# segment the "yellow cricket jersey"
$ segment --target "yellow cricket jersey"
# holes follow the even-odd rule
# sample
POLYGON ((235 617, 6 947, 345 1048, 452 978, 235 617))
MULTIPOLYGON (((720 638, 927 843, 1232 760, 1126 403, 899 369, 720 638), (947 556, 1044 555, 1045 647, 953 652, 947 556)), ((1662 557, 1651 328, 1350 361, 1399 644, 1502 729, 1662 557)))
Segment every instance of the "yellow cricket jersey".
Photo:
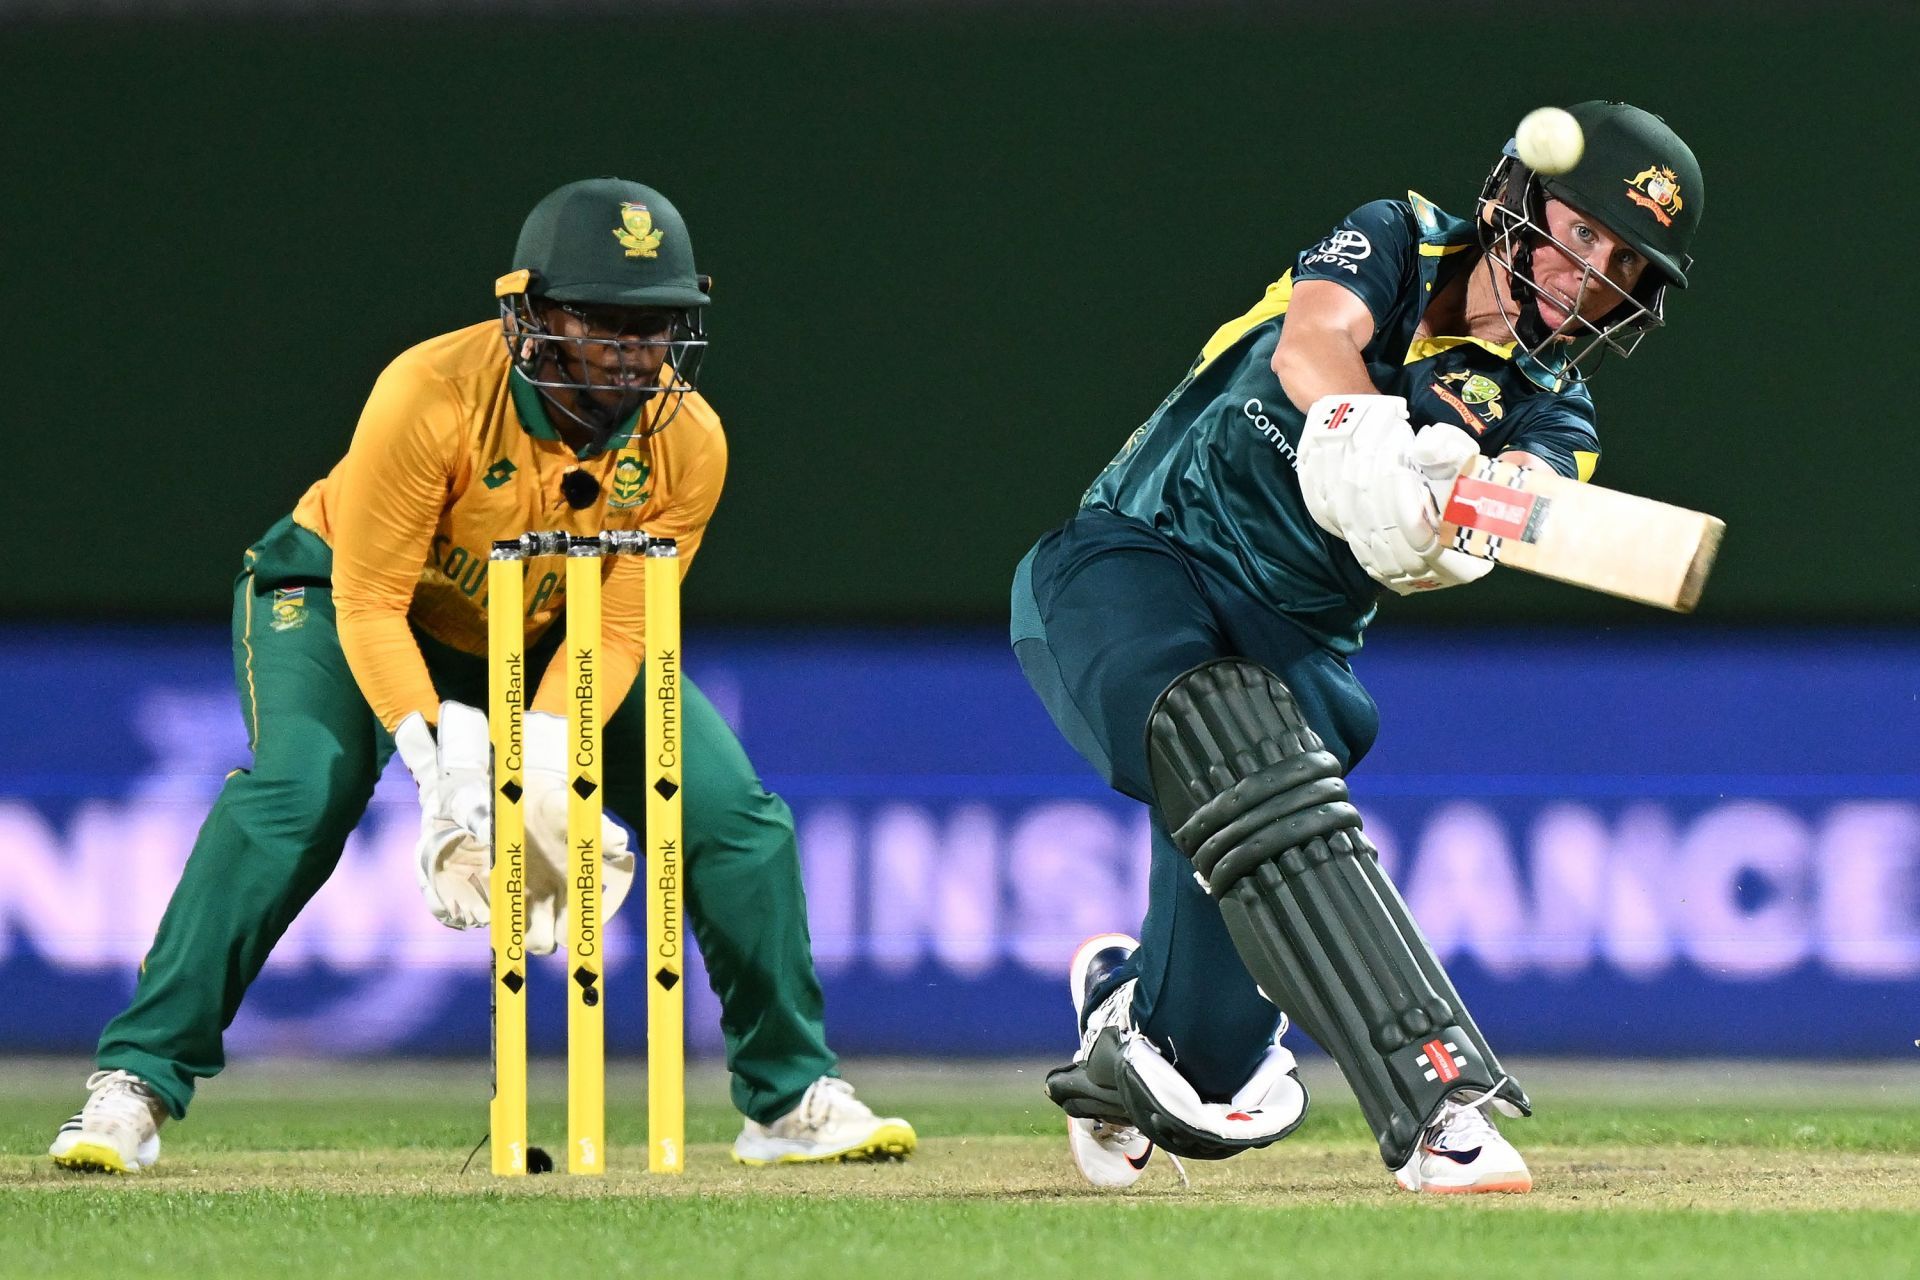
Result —
MULTIPOLYGON (((682 575, 691 564, 722 489, 728 455, 720 420, 703 398, 690 393, 669 425, 656 435, 582 461, 557 437, 528 385, 512 374, 499 321, 488 321, 422 343, 395 359, 376 381, 345 457, 301 498, 292 519, 327 542, 333 554, 333 594, 342 649, 366 699, 389 730, 414 711, 437 723, 439 699, 409 625, 456 650, 480 656, 486 652, 486 574, 492 542, 532 531, 561 530, 580 535, 633 528, 678 540, 682 575), (561 493, 562 476, 577 468, 598 480, 601 493, 590 506, 576 510, 561 493)), ((636 678, 643 655, 644 567, 640 558, 622 556, 603 561, 603 692, 610 716, 636 678)), ((564 605, 564 556, 527 560, 526 631, 530 643, 552 623, 564 605)), ((535 691, 530 710, 564 713, 563 646, 535 691)))

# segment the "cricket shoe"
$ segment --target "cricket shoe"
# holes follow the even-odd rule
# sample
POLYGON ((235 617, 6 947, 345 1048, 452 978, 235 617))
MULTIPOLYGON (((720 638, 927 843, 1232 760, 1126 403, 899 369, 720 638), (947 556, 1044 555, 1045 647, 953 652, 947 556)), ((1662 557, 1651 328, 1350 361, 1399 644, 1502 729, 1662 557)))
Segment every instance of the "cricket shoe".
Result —
MULTIPOLYGON (((1155 1145, 1127 1120, 1116 1099, 1055 1096, 1055 1101, 1069 1108, 1067 1128, 1070 1153, 1077 1168, 1092 1186, 1107 1188, 1127 1188, 1139 1180, 1153 1153, 1155 1145), (1111 1111, 1105 1115, 1075 1115, 1082 1110, 1111 1111)), ((1108 933, 1088 938, 1076 951, 1069 968, 1070 994, 1083 1037, 1073 1065, 1085 1065, 1101 1032, 1109 1027, 1125 1032, 1131 1028, 1131 1004, 1135 983, 1129 980, 1113 990, 1097 1007, 1088 1008, 1089 996, 1138 948, 1138 941, 1124 934, 1108 933)), ((1049 1081, 1050 1093, 1063 1093, 1069 1079, 1078 1082, 1085 1074, 1070 1070, 1049 1081)))
POLYGON ((155 1164, 162 1148, 157 1128, 167 1115, 166 1106, 143 1080, 123 1070, 93 1072, 86 1082, 91 1095, 81 1110, 62 1125, 48 1152, 59 1166, 78 1171, 117 1173, 137 1172, 155 1164))
POLYGON ((1459 1094, 1445 1103, 1433 1123, 1428 1126, 1411 1158, 1395 1173, 1399 1185, 1407 1190, 1432 1194, 1525 1193, 1532 1189, 1531 1173, 1517 1150, 1502 1136, 1484 1112, 1490 1094, 1471 1098, 1459 1094))
POLYGON ((749 1167, 794 1163, 901 1160, 915 1151, 918 1139, 910 1123, 897 1117, 879 1117, 855 1096, 853 1086, 840 1078, 824 1076, 813 1082, 794 1109, 765 1126, 749 1119, 732 1147, 732 1159, 749 1167))

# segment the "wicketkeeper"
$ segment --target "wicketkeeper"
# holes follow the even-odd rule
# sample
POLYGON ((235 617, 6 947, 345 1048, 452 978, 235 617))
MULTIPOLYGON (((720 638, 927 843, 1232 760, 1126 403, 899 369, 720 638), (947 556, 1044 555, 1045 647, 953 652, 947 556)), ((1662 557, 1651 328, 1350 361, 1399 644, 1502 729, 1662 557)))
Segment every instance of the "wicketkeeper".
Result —
MULTIPOLYGON (((1119 791, 1153 806, 1149 909, 1139 939, 1107 934, 1083 944, 1070 973, 1083 1039, 1073 1062, 1050 1075, 1048 1092, 1068 1113, 1072 1156, 1093 1184, 1124 1187, 1138 1179, 1156 1144, 1175 1156, 1221 1158, 1278 1141, 1303 1120, 1308 1100, 1281 1039, 1291 1017, 1339 1064, 1400 1186, 1424 1192, 1529 1191, 1532 1174, 1486 1113, 1527 1114, 1528 1095, 1502 1067, 1367 844, 1344 780, 1376 738, 1378 711, 1349 666, 1382 587, 1404 595, 1469 583, 1493 568, 1440 539, 1437 497, 1480 454, 1588 479, 1599 452, 1586 376, 1605 353, 1624 357, 1661 320, 1667 290, 1685 287, 1704 191, 1694 154, 1659 118, 1622 103, 1592 102, 1570 109, 1585 136, 1585 159, 1557 176, 1530 171, 1511 146, 1487 179, 1471 220, 1453 217, 1418 195, 1364 204, 1294 262, 1251 310, 1216 331, 1180 383, 1093 483, 1074 518, 1042 538, 1017 568, 1011 638, 1024 671, 1064 735, 1119 791)), ((1475 676, 1471 659, 1435 645, 1435 693, 1456 692, 1475 676)))
MULTIPOLYGON (((128 1172, 155 1163, 162 1120, 185 1117, 197 1081, 223 1069, 223 1033, 278 939, 331 873, 396 748, 421 787, 420 884, 438 918, 457 929, 486 923, 487 775, 456 762, 487 759, 485 577, 492 542, 534 530, 637 530, 678 539, 682 571, 693 561, 721 492, 728 457, 720 420, 697 388, 709 294, 679 213, 659 192, 634 182, 600 178, 566 185, 539 202, 521 230, 511 272, 496 283, 500 316, 424 342, 399 356, 377 380, 344 459, 246 553, 233 607, 233 663, 254 762, 228 779, 197 840, 126 1009, 103 1030, 85 1107, 60 1130, 50 1152, 62 1166, 128 1172)), ((686 911, 719 1001, 734 1104, 748 1117, 732 1153, 748 1164, 908 1155, 917 1139, 904 1120, 875 1116, 840 1078, 824 1033, 790 810, 762 786, 735 735, 691 681, 684 682, 686 911)), ((551 951, 564 932, 567 845, 559 789, 565 773, 564 558, 527 563, 528 713, 526 727, 530 951, 551 951)), ((643 567, 637 557, 605 561, 601 669, 607 806, 638 821, 644 816, 644 715, 622 705, 645 659, 643 567)), ((625 832, 609 820, 604 835, 605 899, 611 914, 629 890, 636 863, 625 832)))

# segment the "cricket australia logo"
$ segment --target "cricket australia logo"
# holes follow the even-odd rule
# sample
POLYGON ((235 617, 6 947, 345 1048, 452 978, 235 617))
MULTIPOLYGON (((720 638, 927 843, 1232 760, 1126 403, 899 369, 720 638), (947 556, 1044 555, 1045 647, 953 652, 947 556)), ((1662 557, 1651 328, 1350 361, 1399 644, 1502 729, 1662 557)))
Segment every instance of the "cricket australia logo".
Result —
POLYGON ((1431 385, 1431 390, 1458 413, 1464 424, 1477 434, 1482 434, 1491 423, 1501 421, 1506 410, 1499 401, 1504 389, 1492 379, 1477 373, 1457 372, 1444 375, 1431 385))
POLYGON ((646 486, 652 472, 649 464, 635 452, 623 451, 618 457, 612 474, 607 506, 611 510, 627 510, 642 506, 651 495, 646 486))
POLYGON ((1371 257, 1372 247, 1370 241, 1362 232, 1348 228, 1342 228, 1337 230, 1302 257, 1300 265, 1303 269, 1323 264, 1357 275, 1359 268, 1357 264, 1371 257))
POLYGON ((632 202, 622 202, 620 214, 622 227, 614 230, 612 234, 625 250, 625 257, 656 259, 664 232, 654 228, 651 214, 645 205, 632 202))
POLYGON ((1670 226, 1683 205, 1677 172, 1670 167, 1650 166, 1627 181, 1627 198, 1650 211, 1662 226, 1670 226))

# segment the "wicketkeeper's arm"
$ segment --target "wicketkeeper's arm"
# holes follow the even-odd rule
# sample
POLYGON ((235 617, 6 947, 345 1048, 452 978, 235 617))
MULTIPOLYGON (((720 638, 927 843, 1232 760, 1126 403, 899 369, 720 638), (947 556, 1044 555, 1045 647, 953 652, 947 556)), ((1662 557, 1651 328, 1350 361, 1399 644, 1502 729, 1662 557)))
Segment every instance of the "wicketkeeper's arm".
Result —
POLYGON ((336 505, 329 513, 333 542, 333 594, 341 646, 357 683, 381 722, 391 731, 410 714, 419 713, 429 725, 438 721, 440 700, 407 620, 414 592, 448 493, 461 425, 445 390, 396 365, 378 379, 339 469, 336 505))

